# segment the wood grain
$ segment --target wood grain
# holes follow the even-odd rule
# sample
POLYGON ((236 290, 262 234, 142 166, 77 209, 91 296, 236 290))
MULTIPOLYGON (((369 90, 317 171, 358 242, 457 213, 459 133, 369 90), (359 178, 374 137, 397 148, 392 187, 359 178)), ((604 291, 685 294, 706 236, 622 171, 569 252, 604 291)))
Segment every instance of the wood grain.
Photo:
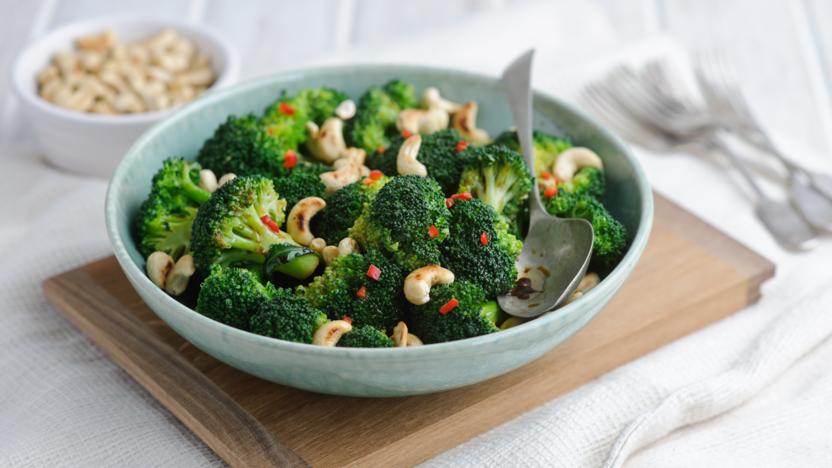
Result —
POLYGON ((233 465, 307 462, 317 466, 408 466, 431 457, 573 389, 617 367, 746 306, 758 298, 760 283, 773 275, 774 265, 658 195, 654 229, 643 258, 619 294, 588 326, 544 357, 515 371, 480 384, 438 394, 392 399, 361 399, 314 394, 266 382, 223 364, 188 344, 145 307, 122 274, 112 257, 50 279, 44 285, 48 297, 85 333, 219 455, 233 465), (525 397, 517 398, 519 387, 525 397))

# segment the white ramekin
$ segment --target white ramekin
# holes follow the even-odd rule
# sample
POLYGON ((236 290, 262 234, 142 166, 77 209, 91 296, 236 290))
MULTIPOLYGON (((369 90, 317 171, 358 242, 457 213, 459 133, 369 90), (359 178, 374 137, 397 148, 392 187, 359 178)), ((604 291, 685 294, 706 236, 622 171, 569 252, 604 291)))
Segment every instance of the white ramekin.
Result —
POLYGON ((133 41, 149 37, 165 28, 171 28, 194 42, 199 50, 208 55, 217 74, 217 79, 209 91, 235 83, 239 79, 240 67, 239 54, 229 42, 204 26, 166 20, 118 16, 97 18, 62 26, 33 41, 21 51, 12 69, 12 85, 23 110, 33 127, 41 149, 51 163, 68 171, 108 178, 133 142, 148 128, 166 117, 177 109, 115 116, 86 113, 61 108, 38 96, 36 75, 50 62, 54 53, 64 50, 72 50, 76 37, 113 29, 121 41, 133 41))

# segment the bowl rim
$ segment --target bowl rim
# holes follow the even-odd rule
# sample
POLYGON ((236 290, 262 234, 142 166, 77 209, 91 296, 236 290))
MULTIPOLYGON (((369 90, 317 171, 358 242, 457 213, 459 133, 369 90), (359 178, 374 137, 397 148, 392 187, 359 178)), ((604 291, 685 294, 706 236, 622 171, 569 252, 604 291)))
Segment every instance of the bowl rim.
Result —
MULTIPOLYGON (((117 15, 104 15, 65 24, 29 41, 18 53, 10 70, 12 87, 17 97, 42 112, 57 118, 69 119, 81 122, 106 125, 139 124, 149 124, 169 116, 210 93, 234 83, 239 76, 241 67, 240 54, 230 41, 215 29, 204 25, 171 19, 163 19, 139 15, 119 14, 117 15), (36 81, 38 70, 31 74, 24 73, 22 69, 23 63, 43 45, 55 41, 71 40, 81 35, 106 29, 117 30, 124 25, 137 25, 160 29, 171 28, 189 38, 197 37, 213 44, 222 58, 223 69, 214 69, 217 75, 214 82, 203 95, 176 108, 131 114, 111 115, 82 112, 63 108, 47 101, 39 96, 30 85, 32 81, 36 81)), ((59 49, 52 47, 48 53, 51 58, 59 49)))
POLYGON ((117 213, 121 183, 129 171, 130 162, 138 156, 139 150, 167 127, 204 107, 242 92, 273 84, 298 75, 353 71, 392 70, 404 75, 414 71, 451 75, 456 78, 491 83, 498 81, 496 76, 450 68, 408 64, 352 63, 296 68, 248 80, 215 92, 179 110, 168 118, 150 128, 131 146, 113 174, 106 193, 105 208, 106 227, 116 258, 127 276, 132 276, 159 295, 163 306, 220 331, 230 340, 244 340, 255 346, 273 348, 278 351, 297 352, 334 358, 364 356, 406 356, 411 359, 441 355, 454 349, 494 345, 496 341, 511 340, 517 335, 531 333, 534 328, 543 326, 575 311, 588 299, 596 295, 615 293, 616 283, 622 283, 635 266, 645 247, 651 231, 653 216, 653 199, 651 187, 643 169, 625 142, 597 121, 568 103, 541 91, 534 90, 533 100, 550 101, 592 125, 602 136, 617 146, 634 171, 636 184, 642 201, 638 227, 626 254, 611 272, 592 290, 577 300, 543 316, 500 332, 454 341, 400 349, 324 347, 282 340, 238 329, 206 317, 176 300, 155 286, 128 254, 118 228, 117 213))

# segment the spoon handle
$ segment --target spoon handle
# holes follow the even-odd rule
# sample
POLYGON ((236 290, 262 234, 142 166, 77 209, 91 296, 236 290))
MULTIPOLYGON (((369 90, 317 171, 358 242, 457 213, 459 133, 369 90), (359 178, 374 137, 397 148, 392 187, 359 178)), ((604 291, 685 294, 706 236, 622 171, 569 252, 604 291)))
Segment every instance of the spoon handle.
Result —
MULTIPOLYGON (((529 49, 510 64, 502 74, 501 81, 506 92, 509 96, 509 102, 517 130, 517 134, 525 161, 534 179, 535 175, 535 169, 532 136, 532 108, 531 75, 534 49, 529 49)), ((540 199, 540 195, 535 186, 531 194, 530 218, 532 222, 541 215, 547 215, 540 199)))

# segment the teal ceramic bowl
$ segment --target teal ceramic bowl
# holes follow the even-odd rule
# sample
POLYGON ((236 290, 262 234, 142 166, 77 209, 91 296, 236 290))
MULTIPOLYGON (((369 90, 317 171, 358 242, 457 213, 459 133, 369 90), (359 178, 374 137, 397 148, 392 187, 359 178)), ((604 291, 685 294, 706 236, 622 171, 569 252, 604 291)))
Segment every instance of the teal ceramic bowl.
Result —
POLYGON ((480 107, 478 124, 493 135, 511 125, 511 114, 499 83, 495 78, 452 70, 414 66, 352 65, 291 71, 248 82, 209 94, 149 130, 132 146, 111 179, 106 202, 106 224, 116 257, 130 282, 149 307, 175 331, 203 351, 236 368, 274 382, 310 391, 351 396, 388 397, 438 392, 480 382, 513 370, 540 357, 582 328, 610 301, 634 268, 647 242, 653 216, 652 193, 642 169, 622 141, 579 111, 546 94, 534 94, 534 118, 536 129, 567 134, 577 145, 591 147, 603 158, 608 182, 607 205, 632 234, 629 250, 619 265, 593 290, 573 303, 530 322, 501 332, 454 342, 399 349, 368 349, 326 348, 277 340, 238 330, 202 316, 165 294, 144 275, 144 260, 136 247, 130 223, 149 190, 150 180, 165 158, 176 155, 191 158, 227 115, 260 111, 284 89, 290 92, 309 86, 329 86, 344 90, 355 99, 368 87, 398 77, 414 84, 419 89, 436 85, 446 97, 455 101, 476 100, 480 107))

